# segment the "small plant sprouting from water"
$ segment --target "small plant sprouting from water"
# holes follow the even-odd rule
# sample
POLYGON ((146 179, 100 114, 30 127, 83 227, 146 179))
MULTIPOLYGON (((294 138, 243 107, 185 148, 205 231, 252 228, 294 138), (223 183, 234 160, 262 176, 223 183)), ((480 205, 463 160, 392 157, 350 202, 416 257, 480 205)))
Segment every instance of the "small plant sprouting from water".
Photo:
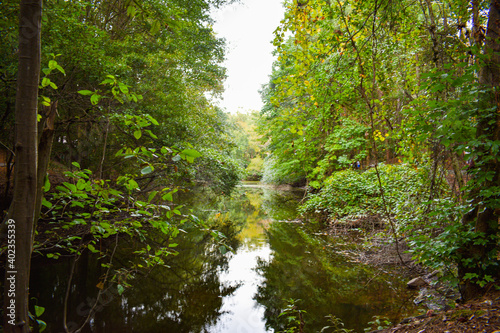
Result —
MULTIPOLYGON (((287 321, 285 325, 285 329, 278 333, 304 333, 305 321, 303 315, 307 313, 305 310, 301 310, 296 304, 302 300, 299 299, 291 299, 285 300, 287 304, 286 308, 284 308, 278 317, 285 317, 287 321)), ((350 329, 344 328, 344 324, 341 319, 331 314, 325 317, 328 318, 329 325, 322 328, 320 333, 350 333, 354 331, 350 329)))
POLYGON ((285 330, 279 332, 282 333, 304 333, 304 329, 305 323, 303 316, 307 311, 299 309, 296 305, 296 303, 300 302, 300 299, 293 299, 291 298, 287 300, 286 299, 287 305, 282 311, 278 317, 286 317, 286 326, 285 330))
POLYGON ((392 324, 390 320, 388 318, 379 316, 374 316, 372 321, 371 321, 367 323, 371 326, 364 329, 366 333, 367 332, 375 330, 381 330, 389 328, 392 324))
POLYGON ((330 323, 330 325, 328 326, 323 327, 320 333, 348 333, 353 332, 353 330, 345 328, 344 329, 344 324, 341 319, 331 314, 327 316, 326 317, 330 323))

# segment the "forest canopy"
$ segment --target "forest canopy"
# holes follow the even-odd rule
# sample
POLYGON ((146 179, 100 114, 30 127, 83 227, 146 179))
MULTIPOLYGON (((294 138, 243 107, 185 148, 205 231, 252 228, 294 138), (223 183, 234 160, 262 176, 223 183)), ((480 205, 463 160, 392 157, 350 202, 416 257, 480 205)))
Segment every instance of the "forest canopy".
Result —
MULTIPOLYGON (((175 161, 165 162, 161 169, 154 171, 155 176, 169 178, 168 183, 183 178, 211 183, 221 191, 230 189, 239 177, 239 164, 228 157, 227 153, 234 144, 229 133, 233 126, 223 111, 212 104, 210 97, 221 93, 226 70, 220 65, 224 58, 224 41, 216 37, 211 27, 210 9, 223 3, 219 1, 169 1, 168 6, 162 1, 135 2, 131 1, 92 1, 47 1, 43 7, 42 30, 40 106, 58 103, 51 161, 70 167, 72 162, 78 162, 83 169, 88 168, 103 178, 116 177, 121 174, 138 172, 134 159, 126 161, 118 153, 125 147, 145 146, 151 149, 164 147, 193 148, 202 153, 199 164, 183 170, 175 167, 175 161)), ((1 77, 1 141, 5 150, 12 149, 14 139, 13 122, 17 67, 17 33, 18 1, 2 2, 2 36, 1 77)))

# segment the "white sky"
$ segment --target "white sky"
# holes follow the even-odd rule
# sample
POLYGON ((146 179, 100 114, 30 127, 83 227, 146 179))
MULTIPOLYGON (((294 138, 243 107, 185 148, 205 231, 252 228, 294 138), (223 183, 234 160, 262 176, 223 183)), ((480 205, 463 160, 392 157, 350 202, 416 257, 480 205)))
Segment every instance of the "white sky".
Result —
POLYGON ((224 7, 214 13, 213 17, 216 21, 214 29, 218 36, 226 39, 228 47, 224 65, 227 69, 227 79, 225 83, 225 92, 218 104, 227 111, 233 113, 238 111, 261 110, 262 103, 259 91, 262 85, 267 83, 270 75, 274 58, 271 54, 273 50, 272 40, 274 39, 273 32, 278 26, 284 14, 284 9, 282 5, 282 0, 241 0, 240 2, 224 7))

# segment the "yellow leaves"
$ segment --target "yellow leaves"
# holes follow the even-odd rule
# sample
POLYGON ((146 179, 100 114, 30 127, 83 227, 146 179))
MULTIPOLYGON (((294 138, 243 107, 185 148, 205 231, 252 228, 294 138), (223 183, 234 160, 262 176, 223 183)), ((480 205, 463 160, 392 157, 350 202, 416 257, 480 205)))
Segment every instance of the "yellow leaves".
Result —
POLYGON ((297 134, 300 136, 302 136, 304 134, 303 131, 303 126, 299 124, 300 125, 293 126, 290 128, 290 132, 294 134, 296 133, 297 134))
POLYGON ((375 130, 373 133, 374 138, 377 142, 378 141, 384 142, 387 137, 389 137, 389 133, 386 133, 384 136, 379 130, 375 130))

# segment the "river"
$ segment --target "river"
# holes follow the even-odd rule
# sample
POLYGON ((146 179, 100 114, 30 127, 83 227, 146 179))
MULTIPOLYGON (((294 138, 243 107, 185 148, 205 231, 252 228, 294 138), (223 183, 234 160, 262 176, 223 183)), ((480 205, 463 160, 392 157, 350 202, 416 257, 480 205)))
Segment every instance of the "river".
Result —
MULTIPOLYGON (((151 271, 137 272, 122 296, 113 293, 105 295, 83 332, 116 333, 137 332, 248 333, 279 332, 285 330, 287 321, 301 311, 305 332, 320 332, 324 326, 333 326, 326 316, 332 315, 340 319, 348 329, 362 332, 376 316, 386 317, 394 323, 413 312, 411 295, 405 288, 405 283, 389 270, 371 267, 348 258, 344 255, 348 240, 334 241, 316 223, 303 223, 297 219, 296 207, 304 193, 299 190, 281 190, 255 183, 245 183, 238 187, 230 198, 210 196, 203 192, 186 199, 186 205, 193 209, 194 214, 216 225, 225 234, 224 245, 208 233, 194 228, 176 238, 178 255, 167 257, 166 267, 157 267, 151 271), (286 315, 279 315, 287 307, 296 309, 286 315)), ((41 317, 48 325, 47 332, 63 332, 63 303, 71 261, 56 262, 49 259, 34 259, 31 279, 31 297, 47 310, 41 317)), ((68 326, 73 329, 80 326, 94 301, 99 283, 106 271, 96 263, 97 257, 86 254, 78 261, 68 303, 68 326)), ((125 266, 130 259, 125 243, 116 254, 116 263, 125 266)), ((335 332, 331 329, 324 332, 335 332)))

